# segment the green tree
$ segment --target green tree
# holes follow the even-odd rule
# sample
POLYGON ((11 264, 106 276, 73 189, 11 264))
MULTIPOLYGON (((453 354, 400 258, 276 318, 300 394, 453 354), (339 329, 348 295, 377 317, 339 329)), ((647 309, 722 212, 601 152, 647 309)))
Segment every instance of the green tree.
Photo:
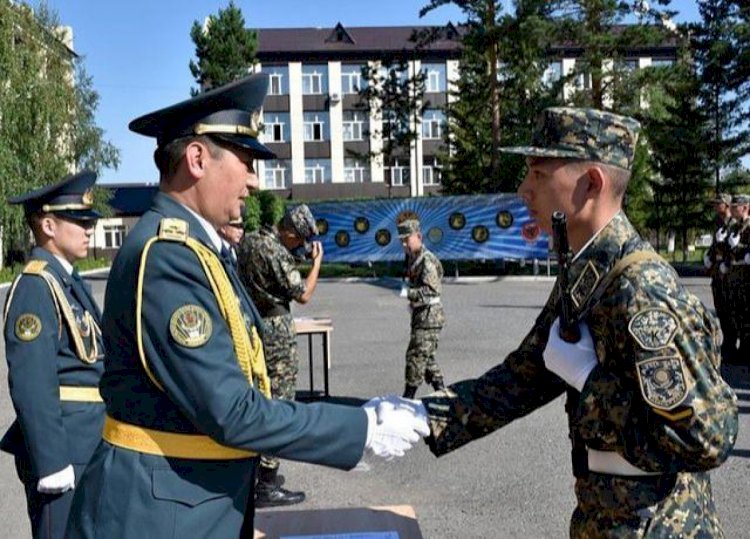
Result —
POLYGON ((197 61, 190 60, 189 67, 192 75, 200 86, 196 89, 191 89, 191 94, 196 95, 201 92, 233 81, 247 74, 256 61, 257 33, 253 30, 245 28, 245 21, 240 9, 231 1, 226 9, 220 9, 217 15, 210 15, 202 25, 196 20, 191 27, 190 36, 194 43, 197 61))

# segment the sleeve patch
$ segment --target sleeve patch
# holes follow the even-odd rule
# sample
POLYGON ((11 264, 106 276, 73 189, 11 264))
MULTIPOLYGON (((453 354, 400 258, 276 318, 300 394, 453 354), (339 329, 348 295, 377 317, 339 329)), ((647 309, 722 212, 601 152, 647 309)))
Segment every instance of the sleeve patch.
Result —
POLYGON ((176 309, 173 313, 170 319, 170 334, 177 343, 188 348, 193 348, 200 347, 208 341, 212 333, 212 324, 211 319, 207 311, 198 305, 189 304, 176 309))
POLYGON ((658 350, 669 345, 678 329, 678 323, 677 319, 671 312, 661 309, 645 309, 635 314, 628 325, 628 330, 640 347, 646 350, 658 350))
POLYGON ((675 355, 667 357, 658 357, 638 362, 636 366, 642 395, 648 404, 657 409, 664 410, 670 410, 681 404, 687 394, 688 389, 681 359, 675 355))
POLYGON ((25 342, 33 341, 35 339, 40 335, 42 328, 42 324, 40 318, 33 314, 29 313, 23 313, 17 319, 15 325, 15 334, 18 339, 25 342))

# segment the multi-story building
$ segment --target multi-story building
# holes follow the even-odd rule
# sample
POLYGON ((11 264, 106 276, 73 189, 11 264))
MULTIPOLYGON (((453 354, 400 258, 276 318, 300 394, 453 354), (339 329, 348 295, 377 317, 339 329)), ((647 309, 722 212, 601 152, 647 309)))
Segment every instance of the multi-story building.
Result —
MULTIPOLYGON (((419 196, 440 191, 440 154, 444 153, 445 105, 454 97, 449 90, 459 76, 461 48, 459 30, 451 24, 439 29, 440 39, 420 49, 411 38, 414 33, 427 27, 344 27, 340 22, 334 28, 283 28, 258 30, 260 70, 270 75, 269 94, 264 103, 264 142, 277 153, 278 159, 258 164, 262 188, 277 191, 279 195, 301 200, 373 196, 419 196), (382 126, 380 115, 366 112, 360 105, 359 89, 368 83, 362 76, 362 67, 374 68, 381 60, 406 59, 409 77, 422 71, 425 76, 424 112, 413 127, 417 136, 409 150, 396 153, 385 162, 382 156, 370 159, 361 156, 380 153, 382 126)), ((568 44, 554 47, 549 51, 551 62, 544 76, 552 81, 570 73, 582 51, 578 46, 568 44)), ((675 61, 676 45, 668 43, 655 47, 631 50, 626 60, 627 66, 634 68, 675 61)), ((591 82, 581 77, 564 92, 572 92, 577 84, 584 87, 591 82)))

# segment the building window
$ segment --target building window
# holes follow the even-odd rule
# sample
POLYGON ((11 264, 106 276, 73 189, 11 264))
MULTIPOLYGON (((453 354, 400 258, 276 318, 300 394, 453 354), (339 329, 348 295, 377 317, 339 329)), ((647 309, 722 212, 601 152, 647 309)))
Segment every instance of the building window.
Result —
POLYGON ((264 67, 264 72, 269 75, 269 95, 286 95, 289 93, 288 86, 288 68, 279 66, 280 67, 264 67))
POLYGON ((287 172, 290 167, 288 160, 270 160, 265 162, 264 176, 265 186, 266 189, 283 189, 287 187, 287 172))
POLYGON ((343 141, 360 141, 364 139, 365 125, 365 117, 364 113, 356 111, 343 111, 342 131, 343 133, 343 141))
POLYGON ((363 160, 354 158, 344 158, 344 181, 348 183, 361 183, 369 181, 369 167, 367 162, 363 160))
POLYGON ((123 240, 127 233, 127 229, 125 225, 106 225, 103 227, 104 233, 104 240, 105 248, 119 248, 122 244, 123 240))
POLYGON ((410 170, 408 161, 404 163, 395 158, 385 172, 389 175, 390 185, 395 186, 399 186, 408 185, 410 182, 410 170))
POLYGON ((263 138, 264 142, 284 142, 288 141, 288 137, 289 115, 285 113, 271 113, 265 112, 263 120, 264 125, 263 138))
POLYGON ((305 112, 303 115, 303 119, 304 141, 320 141, 327 140, 326 123, 327 117, 326 119, 327 113, 321 112, 305 112))
POLYGON ((561 79, 562 75, 562 61, 553 61, 548 64, 542 76, 542 81, 545 86, 549 87, 555 84, 561 79))
POLYGON ((440 139, 442 137, 442 133, 444 121, 444 115, 443 111, 434 109, 429 109, 424 112, 422 123, 422 138, 428 140, 440 139))
POLYGON ((441 168, 437 157, 425 157, 423 162, 422 173, 423 186, 432 186, 440 184, 441 168))
POLYGON ((669 67, 673 65, 675 61, 673 58, 652 58, 651 62, 650 67, 659 68, 664 68, 669 67))
POLYGON ((331 183, 331 166, 330 159, 305 159, 305 168, 304 181, 306 184, 325 183, 331 183))
POLYGON ((362 87, 362 65, 342 65, 341 83, 342 93, 345 94, 357 94, 362 87))
POLYGON ((302 91, 303 95, 317 95, 325 93, 327 90, 326 78, 327 68, 326 66, 315 65, 313 66, 303 66, 302 71, 302 91))
POLYGON ((590 73, 579 73, 576 79, 576 87, 579 89, 584 89, 588 90, 592 88, 592 78, 590 73))
POLYGON ((446 68, 445 64, 422 64, 422 72, 425 76, 425 92, 432 93, 441 92, 445 92, 447 84, 446 72, 446 68))

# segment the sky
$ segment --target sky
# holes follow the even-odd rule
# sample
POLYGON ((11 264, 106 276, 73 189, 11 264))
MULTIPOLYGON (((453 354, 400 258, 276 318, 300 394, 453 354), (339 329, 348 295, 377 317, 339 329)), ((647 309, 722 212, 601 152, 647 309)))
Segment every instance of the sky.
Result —
MULTIPOLYGON (((127 129, 128 122, 139 116, 186 99, 195 82, 188 68, 189 60, 194 59, 195 49, 189 34, 192 23, 227 7, 230 0, 46 0, 47 5, 58 14, 61 24, 72 27, 76 52, 82 56, 86 71, 93 79, 93 85, 100 97, 95 123, 105 131, 105 138, 119 148, 121 161, 117 170, 105 169, 100 175, 99 183, 155 182, 158 178, 152 159, 154 140, 131 132, 127 129)), ((253 0, 235 0, 249 28, 333 27, 339 21, 345 26, 381 26, 432 25, 461 22, 464 18, 459 10, 451 5, 438 8, 423 18, 419 18, 419 9, 427 4, 425 0, 278 0, 260 2, 253 0)), ((694 0, 673 0, 671 7, 682 12, 676 22, 698 18, 694 0)))

